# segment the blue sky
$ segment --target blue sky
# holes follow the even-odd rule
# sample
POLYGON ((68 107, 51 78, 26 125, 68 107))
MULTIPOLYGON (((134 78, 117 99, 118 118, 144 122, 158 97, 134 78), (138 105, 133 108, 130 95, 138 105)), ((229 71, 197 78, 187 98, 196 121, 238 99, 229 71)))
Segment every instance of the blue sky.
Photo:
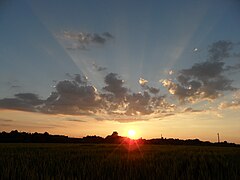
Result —
MULTIPOLYGON (((71 1, 55 0, 47 1, 12 0, 0 2, 0 57, 1 61, 0 72, 0 104, 3 109, 14 109, 30 112, 35 111, 43 113, 49 112, 53 114, 79 115, 91 113, 87 117, 106 120, 114 119, 121 121, 134 121, 133 115, 141 115, 137 119, 145 120, 151 118, 156 119, 174 115, 184 112, 196 112, 200 113, 213 112, 224 118, 228 118, 229 108, 238 108, 240 103, 238 95, 239 81, 239 62, 240 2, 236 0, 169 1, 79 1, 75 0, 71 1), (95 93, 93 104, 81 105, 82 101, 77 104, 78 112, 73 111, 76 105, 61 93, 73 85, 68 82, 76 81, 77 73, 83 78, 87 77, 88 84, 78 84, 80 90, 83 85, 87 96, 80 94, 81 98, 85 98, 95 93), (34 98, 30 93, 38 96, 46 110, 36 109, 35 104, 25 104, 26 97, 34 98), (58 98, 53 102, 55 110, 48 107, 48 99, 56 90, 62 102, 58 102, 58 98), (94 104, 97 99, 104 100, 108 109, 101 107, 101 111, 94 112, 100 105, 94 104), (168 105, 152 106, 154 97, 162 97, 161 104, 166 101, 168 105), (75 105, 65 112, 58 103, 68 105, 75 105), (139 100, 145 102, 148 96, 152 98, 148 104, 138 104, 139 100), (112 109, 111 103, 123 104, 117 109, 112 109), (115 96, 113 100, 105 99, 108 93, 115 96), (171 105, 178 106, 178 111, 174 108, 170 110, 171 105), (208 76, 203 74, 210 71, 214 72, 208 76), (185 84, 180 77, 188 78, 185 84), (139 83, 140 78, 145 79, 145 83, 139 83), (141 92, 141 97, 133 94, 141 92), (212 83, 206 79, 212 78, 212 83), (25 107, 18 107, 23 103, 25 107), (155 90, 156 94, 150 91, 155 90)), ((233 119, 234 123, 238 122, 238 126, 234 125, 238 133, 239 121, 236 114, 233 119)))

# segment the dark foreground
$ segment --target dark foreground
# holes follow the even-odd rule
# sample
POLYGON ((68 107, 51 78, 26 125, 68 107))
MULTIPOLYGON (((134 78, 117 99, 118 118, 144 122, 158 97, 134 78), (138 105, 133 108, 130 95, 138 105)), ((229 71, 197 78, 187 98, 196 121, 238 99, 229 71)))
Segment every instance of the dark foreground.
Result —
POLYGON ((147 145, 143 145, 138 148, 134 145, 130 145, 130 149, 124 145, 109 145, 105 144, 101 145, 93 144, 0 144, 0 179, 105 179, 122 179, 120 180, 129 179, 199 179, 240 179, 240 148, 236 147, 223 147, 179 146, 147 145))

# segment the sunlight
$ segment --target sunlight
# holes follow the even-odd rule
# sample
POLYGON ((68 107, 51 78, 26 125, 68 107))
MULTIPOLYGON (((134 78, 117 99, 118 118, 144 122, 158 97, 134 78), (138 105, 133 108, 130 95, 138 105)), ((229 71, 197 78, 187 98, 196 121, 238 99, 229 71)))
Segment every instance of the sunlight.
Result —
POLYGON ((129 138, 134 138, 136 134, 136 131, 132 129, 128 131, 128 134, 129 138))

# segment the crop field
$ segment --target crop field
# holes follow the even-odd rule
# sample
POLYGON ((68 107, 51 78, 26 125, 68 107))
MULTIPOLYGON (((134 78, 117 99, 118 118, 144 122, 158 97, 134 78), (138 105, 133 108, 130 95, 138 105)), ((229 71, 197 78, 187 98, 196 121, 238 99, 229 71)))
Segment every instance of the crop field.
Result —
POLYGON ((0 144, 0 179, 89 179, 109 179, 113 180, 118 179, 124 180, 125 179, 193 179, 240 179, 240 148, 234 147, 219 147, 185 146, 146 145, 130 147, 123 145, 95 144, 28 144, 0 144))

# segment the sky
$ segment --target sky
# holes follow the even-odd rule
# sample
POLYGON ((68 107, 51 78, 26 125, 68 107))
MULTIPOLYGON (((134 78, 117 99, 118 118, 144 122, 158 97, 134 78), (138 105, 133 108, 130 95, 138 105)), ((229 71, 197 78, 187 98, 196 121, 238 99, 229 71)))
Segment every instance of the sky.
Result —
POLYGON ((14 129, 30 132, 48 132, 52 134, 62 134, 72 137, 82 137, 88 135, 97 135, 105 137, 115 131, 124 137, 131 128, 136 131, 135 138, 157 138, 162 136, 168 138, 193 139, 216 142, 218 132, 222 141, 240 143, 240 82, 239 78, 240 72, 240 0, 205 0, 197 1, 187 0, 155 1, 123 0, 119 1, 103 0, 73 1, 57 0, 1 0, 0 8, 0 131, 10 131, 14 129))

